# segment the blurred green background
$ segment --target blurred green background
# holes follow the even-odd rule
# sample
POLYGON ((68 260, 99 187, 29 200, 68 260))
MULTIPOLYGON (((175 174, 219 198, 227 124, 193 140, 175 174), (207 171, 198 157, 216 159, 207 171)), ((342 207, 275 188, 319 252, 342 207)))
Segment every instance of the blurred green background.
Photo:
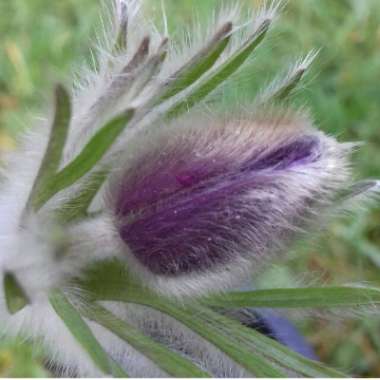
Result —
MULTIPOLYGON (((321 48, 318 58, 294 100, 298 104, 308 104, 319 127, 345 141, 362 141, 366 144, 354 155, 357 178, 380 177, 380 0, 289 0, 281 18, 252 63, 247 66, 234 87, 228 86, 223 89, 223 97, 229 102, 252 99, 259 85, 296 57, 314 48, 321 48)), ((0 0, 0 157, 15 148, 17 135, 31 124, 43 109, 55 80, 69 76, 76 64, 91 60, 89 49, 99 22, 100 0, 0 0)), ((330 225, 327 233, 306 248, 295 250, 286 260, 261 275, 258 281, 264 286, 286 286, 313 281, 325 284, 365 282, 380 286, 380 199, 368 210, 361 210, 330 225)), ((353 374, 361 376, 380 377, 380 317, 375 314, 367 317, 362 316, 345 320, 343 316, 326 315, 322 317, 300 318, 298 323, 324 362, 353 374)), ((41 352, 26 344, 2 340, 0 344, 0 376, 45 376, 41 352)), ((165 0, 172 38, 179 38, 182 25, 191 23, 194 12, 204 21, 221 0, 165 0)), ((159 0, 147 0, 146 12, 154 17, 160 14, 161 5, 159 0)), ((261 0, 240 0, 247 8, 260 5, 261 0)))

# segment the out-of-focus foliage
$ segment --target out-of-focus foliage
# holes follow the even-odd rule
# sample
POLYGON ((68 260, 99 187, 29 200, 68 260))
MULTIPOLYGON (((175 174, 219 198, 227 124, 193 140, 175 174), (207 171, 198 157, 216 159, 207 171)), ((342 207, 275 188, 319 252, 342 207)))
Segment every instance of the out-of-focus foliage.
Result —
POLYGON ((48 99, 47 93, 48 85, 70 72, 73 62, 80 63, 75 58, 83 59, 88 52, 89 42, 89 37, 96 21, 99 9, 99 2, 88 0, 47 1, 43 0, 18 0, 14 1, 0 1, 0 139, 1 149, 11 149, 13 144, 6 133, 14 137, 21 128, 29 126, 24 123, 31 121, 26 116, 31 113, 35 115, 35 110, 48 99))
POLYGON ((42 352, 40 345, 33 345, 24 343, 20 340, 17 341, 3 340, 0 343, 0 377, 48 377, 49 373, 44 369, 42 352))
MULTIPOLYGON (((223 97, 226 103, 248 102, 257 89, 258 78, 268 77, 295 57, 314 48, 321 48, 319 56, 301 91, 296 94, 295 101, 309 106, 316 121, 323 129, 347 141, 358 140, 366 143, 355 156, 359 177, 380 177, 380 2, 376 0, 290 0, 277 26, 263 47, 260 56, 237 77, 238 86, 224 88, 223 97)), ((35 115, 46 99, 52 81, 67 75, 80 58, 91 62, 88 46, 96 24, 100 0, 12 0, 0 0, 0 154, 14 148, 14 139, 21 128, 28 128, 28 115, 35 115)), ((330 226, 329 232, 307 249, 296 250, 280 268, 261 274, 260 283, 270 286, 294 285, 295 278, 304 278, 307 286, 311 280, 331 284, 364 281, 380 286, 380 206, 367 211, 362 211, 353 217, 348 217, 330 226)), ((345 323, 329 315, 326 319, 311 319, 300 323, 324 362, 362 376, 380 376, 380 342, 379 338, 380 318, 376 316, 361 317, 345 323)), ((3 342, 0 346, 0 376, 43 376, 41 361, 33 355, 31 346, 3 342)), ((191 21, 194 10, 203 20, 219 4, 220 0, 165 0, 169 28, 175 38, 179 38, 178 29, 191 21)), ((149 0, 145 10, 153 15, 161 12, 161 1, 149 0)), ((248 7, 260 4, 259 0, 240 0, 248 7)))

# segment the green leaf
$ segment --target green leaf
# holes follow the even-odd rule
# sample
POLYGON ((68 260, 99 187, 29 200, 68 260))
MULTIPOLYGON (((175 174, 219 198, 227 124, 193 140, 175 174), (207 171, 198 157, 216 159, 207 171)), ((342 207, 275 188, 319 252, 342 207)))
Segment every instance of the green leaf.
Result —
POLYGON ((165 60, 167 53, 167 44, 168 40, 164 39, 158 49, 157 53, 151 56, 136 72, 131 78, 131 82, 129 86, 128 91, 132 94, 129 96, 136 96, 141 93, 141 92, 157 73, 159 73, 165 60))
POLYGON ((221 295, 209 297, 204 300, 206 305, 227 308, 262 307, 267 308, 312 308, 374 306, 380 304, 380 289, 368 287, 317 287, 315 288, 266 289, 242 292, 232 292, 221 295))
POLYGON ((257 376, 268 377, 280 377, 285 375, 265 359, 255 354, 254 350, 250 349, 248 350, 222 329, 217 326, 209 326, 202 318, 198 317, 199 311, 191 308, 187 308, 151 293, 147 290, 141 288, 133 278, 125 272, 124 267, 115 260, 101 263, 89 270, 85 276, 86 280, 82 280, 78 285, 100 300, 114 300, 139 304, 151 307, 175 318, 224 352, 234 360, 248 370, 257 376))
POLYGON ((185 98, 174 104, 167 112, 167 118, 171 118, 176 117, 185 112, 198 103, 222 83, 235 72, 237 71, 263 39, 270 25, 270 20, 264 20, 262 23, 246 42, 223 63, 212 72, 202 81, 191 90, 190 93, 185 95, 185 98))
POLYGON ((128 38, 128 13, 127 4, 124 2, 120 2, 120 17, 117 36, 115 44, 114 49, 117 52, 122 51, 126 52, 127 48, 128 38))
POLYGON ((57 85, 55 92, 55 114, 51 129, 50 136, 46 150, 34 184, 26 208, 29 209, 31 205, 34 205, 36 198, 41 190, 56 172, 60 164, 65 143, 67 138, 71 115, 71 106, 70 97, 63 86, 57 85))
MULTIPOLYGON (((319 377, 342 377, 342 374, 292 352, 285 347, 255 331, 227 318, 217 314, 206 308, 194 305, 182 308, 178 305, 171 305, 166 302, 162 303, 152 302, 149 299, 148 304, 152 307, 173 317, 212 343, 226 354, 258 377, 267 376, 271 369, 266 367, 266 362, 272 364, 273 369, 277 367, 294 371, 304 376, 319 377), (261 347, 258 349, 259 343, 259 337, 261 337, 261 347), (215 332, 215 336, 211 335, 213 331, 215 332), (235 341, 237 345, 231 345, 235 341), (228 350, 230 344, 232 350, 228 350)), ((271 375, 272 377, 279 376, 279 373, 271 375)), ((287 376, 283 374, 282 377, 287 376)))
POLYGON ((319 52, 311 51, 306 57, 292 66, 284 76, 283 78, 276 78, 273 82, 266 86, 266 89, 260 93, 256 101, 256 105, 260 105, 269 102, 281 102, 285 100, 292 92, 296 87, 301 80, 308 69, 316 57, 319 52))
POLYGON ((102 170, 96 171, 88 176, 75 195, 61 206, 56 212, 58 218, 61 223, 68 223, 78 219, 84 218, 86 217, 89 206, 107 177, 109 171, 105 168, 102 170))
POLYGON ((300 67, 291 74, 284 82, 284 83, 273 92, 270 97, 270 100, 275 101, 281 101, 285 100, 296 87, 302 78, 305 73, 306 69, 307 68, 301 67, 300 67))
MULTIPOLYGON (((343 374, 335 370, 328 368, 322 364, 305 358, 282 345, 250 328, 246 328, 237 321, 233 321, 201 305, 195 304, 179 304, 151 293, 139 286, 137 281, 128 273, 124 264, 116 260, 109 260, 96 264, 86 272, 82 280, 78 281, 78 287, 84 289, 96 299, 101 300, 113 300, 141 304, 151 307, 171 316, 215 345, 221 345, 220 349, 229 355, 230 350, 233 356, 239 356, 238 360, 245 362, 250 357, 251 363, 255 358, 250 356, 253 351, 261 359, 267 359, 281 368, 286 368, 303 376, 312 377, 343 377, 343 374), (211 340, 207 337, 211 331, 211 340), (241 350, 244 354, 240 357, 241 350), (237 345, 238 351, 234 351, 237 345)), ((267 371, 265 366, 258 371, 267 371)))
POLYGON ((175 73, 171 77, 167 82, 163 84, 163 90, 158 98, 153 104, 156 105, 161 103, 171 97, 182 91, 191 85, 203 75, 207 71, 212 67, 225 49, 229 42, 231 36, 232 24, 231 22, 227 22, 218 30, 208 44, 204 47, 182 67, 175 73))
POLYGON ((140 304, 144 304, 162 312, 176 319, 223 352, 233 360, 257 377, 283 377, 287 376, 267 359, 259 355, 252 349, 247 347, 226 329, 226 325, 222 323, 210 323, 205 314, 206 309, 190 307, 182 307, 176 304, 167 302, 166 300, 161 300, 157 298, 148 299, 141 301, 129 298, 124 300, 126 302, 132 302, 140 304))
POLYGON ((135 349, 154 362, 157 366, 163 370, 169 375, 174 377, 187 378, 191 378, 211 377, 194 364, 180 355, 172 351, 163 345, 156 342, 149 337, 143 334, 137 329, 131 325, 115 316, 110 312, 99 305, 91 305, 91 309, 86 311, 84 315, 89 319, 98 323, 115 334, 126 342, 135 349))
POLYGON ((225 321, 226 318, 209 312, 207 316, 210 322, 216 324, 220 323, 229 325, 230 334, 236 336, 241 339, 242 344, 252 347, 259 353, 263 355, 279 365, 283 368, 288 368, 291 372, 295 372, 302 377, 322 377, 326 378, 335 377, 346 377, 343 373, 330 368, 319 362, 308 359, 301 355, 292 351, 286 347, 272 339, 267 337, 253 329, 243 326, 238 321, 225 321))
POLYGON ((145 36, 137 49, 134 55, 122 71, 122 74, 126 74, 130 73, 142 64, 149 54, 150 38, 149 36, 145 36))
POLYGON ((18 282, 16 278, 13 274, 9 272, 5 272, 3 281, 4 291, 6 303, 9 313, 14 314, 24 308, 29 302, 29 300, 26 294, 18 282))
POLYGON ((337 201, 342 202, 346 201, 347 200, 371 191, 377 190, 380 186, 380 185, 379 181, 373 180, 364 180, 355 183, 340 192, 337 197, 337 201))
POLYGON ((127 378, 128 376, 127 372, 121 367, 120 366, 116 361, 111 358, 109 358, 111 370, 112 370, 112 376, 115 378, 127 378))
MULTIPOLYGON (((55 290, 57 291, 52 292, 49 298, 51 304, 55 311, 78 342, 89 355, 97 367, 106 375, 111 375, 115 369, 116 363, 112 362, 99 343, 88 326, 75 308, 61 291, 55 290)), ((123 370, 120 368, 116 368, 117 374, 120 375, 123 370)), ((127 373, 124 373, 124 377, 126 377, 127 373)))
POLYGON ((101 300, 114 296, 115 294, 122 293, 133 296, 144 295, 147 291, 140 286, 136 280, 127 269, 125 262, 122 262, 116 259, 110 259, 97 262, 90 266, 86 270, 76 282, 75 286, 82 289, 85 289, 88 295, 101 300))
POLYGON ((129 109, 120 116, 115 117, 97 132, 86 145, 76 158, 72 161, 59 172, 52 176, 37 196, 33 205, 35 210, 39 209, 53 196, 60 191, 70 186, 87 173, 97 164, 117 138, 123 131, 134 114, 134 109, 129 109))

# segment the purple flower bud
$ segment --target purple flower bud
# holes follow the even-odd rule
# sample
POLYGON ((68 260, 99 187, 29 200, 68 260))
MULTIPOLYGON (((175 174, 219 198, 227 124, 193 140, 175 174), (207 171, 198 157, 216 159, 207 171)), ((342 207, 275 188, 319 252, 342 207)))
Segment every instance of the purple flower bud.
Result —
POLYGON ((123 174, 114 184, 112 190, 113 207, 120 236, 138 263, 151 273, 168 277, 189 274, 215 272, 247 262, 253 264, 251 270, 296 235, 296 231, 307 227, 311 216, 315 218, 332 203, 334 196, 344 185, 349 173, 346 162, 347 147, 311 128, 308 121, 300 115, 256 122, 251 120, 208 122, 198 120, 184 121, 185 125, 165 127, 134 142, 141 151, 131 153, 131 157, 123 174))

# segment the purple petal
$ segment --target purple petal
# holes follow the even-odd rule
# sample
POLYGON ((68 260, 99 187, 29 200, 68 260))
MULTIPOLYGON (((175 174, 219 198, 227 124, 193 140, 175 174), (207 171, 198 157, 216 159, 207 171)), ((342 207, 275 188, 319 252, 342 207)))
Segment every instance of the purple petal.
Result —
POLYGON ((126 175, 119 188, 116 206, 116 213, 120 221, 119 233, 139 262, 155 274, 172 275, 201 271, 228 263, 238 255, 255 250, 258 257, 271 246, 271 240, 285 232, 283 213, 292 221, 302 212, 308 199, 300 199, 297 205, 284 201, 280 208, 277 203, 286 191, 286 187, 280 178, 285 172, 316 161, 319 156, 319 140, 314 136, 306 135, 270 149, 266 147, 260 155, 256 152, 244 162, 237 166, 224 157, 200 158, 190 149, 183 151, 176 149, 162 152, 157 156, 144 156, 144 160, 137 164, 138 171, 126 175))
POLYGON ((318 146, 318 139, 314 136, 305 136, 286 145, 281 146, 277 149, 268 153, 262 157, 258 159, 253 158, 252 163, 248 163, 248 170, 263 170, 267 168, 278 170, 282 170, 291 168, 294 165, 304 164, 312 161, 318 159, 319 151, 314 148, 318 146))
POLYGON ((256 310, 253 312, 256 316, 254 322, 252 322, 251 327, 254 328, 268 336, 273 338, 296 352, 312 360, 319 360, 313 348, 300 333, 294 324, 284 317, 272 310, 265 309, 263 310, 256 310))

